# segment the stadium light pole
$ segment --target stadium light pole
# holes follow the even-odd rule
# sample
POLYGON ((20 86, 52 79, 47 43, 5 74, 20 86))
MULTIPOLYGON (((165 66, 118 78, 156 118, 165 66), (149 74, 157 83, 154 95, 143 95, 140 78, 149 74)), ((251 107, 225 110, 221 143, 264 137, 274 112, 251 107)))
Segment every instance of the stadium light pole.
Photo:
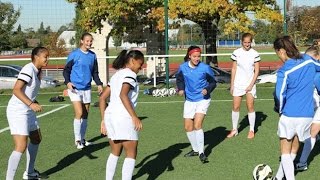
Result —
MULTIPOLYGON (((164 1, 165 23, 165 55, 168 55, 168 49, 169 51, 168 42, 168 0, 166 0, 164 1)), ((166 88, 169 88, 169 59, 168 57, 164 58, 166 59, 166 88)))
POLYGON ((283 0, 284 8, 283 7, 284 16, 283 14, 284 18, 284 22, 283 27, 284 35, 287 35, 287 27, 286 12, 286 0, 283 0))

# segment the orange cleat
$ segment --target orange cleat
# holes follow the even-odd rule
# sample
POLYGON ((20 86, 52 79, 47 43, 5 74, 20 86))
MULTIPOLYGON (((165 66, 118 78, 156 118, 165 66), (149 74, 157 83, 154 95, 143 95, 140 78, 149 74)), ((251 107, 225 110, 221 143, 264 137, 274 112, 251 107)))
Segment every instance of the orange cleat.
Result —
POLYGON ((248 134, 247 138, 249 139, 253 139, 255 135, 253 131, 249 131, 248 134))

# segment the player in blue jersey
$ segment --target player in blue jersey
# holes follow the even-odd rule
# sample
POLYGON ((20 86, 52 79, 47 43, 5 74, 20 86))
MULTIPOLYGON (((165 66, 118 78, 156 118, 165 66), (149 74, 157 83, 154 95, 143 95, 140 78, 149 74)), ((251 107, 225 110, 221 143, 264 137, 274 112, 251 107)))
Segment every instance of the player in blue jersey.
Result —
POLYGON ((90 50, 92 43, 93 39, 92 35, 88 33, 84 33, 81 38, 80 47, 69 54, 63 73, 68 90, 68 95, 73 104, 75 114, 74 119, 74 130, 75 144, 78 149, 81 149, 85 146, 91 145, 92 143, 85 140, 85 132, 86 134, 88 116, 91 99, 91 84, 92 78, 98 86, 98 93, 100 94, 103 90, 103 84, 99 77, 98 66, 96 54, 90 50))
POLYGON ((12 135, 15 147, 8 161, 8 166, 6 176, 6 180, 13 180, 22 155, 26 150, 26 169, 23 175, 23 179, 36 179, 40 178, 40 174, 34 167, 39 145, 41 141, 41 135, 38 120, 37 122, 36 112, 42 111, 42 107, 36 100, 41 82, 41 69, 46 66, 47 66, 49 57, 49 51, 44 47, 37 47, 32 50, 31 57, 32 61, 24 66, 21 70, 17 78, 17 80, 13 89, 13 94, 8 104, 6 113, 11 134, 12 135))
POLYGON ((204 152, 204 133, 202 127, 203 122, 208 108, 210 104, 211 99, 210 94, 216 86, 216 82, 214 77, 214 73, 210 66, 204 63, 200 62, 201 53, 201 49, 197 46, 192 46, 188 48, 187 55, 188 58, 187 61, 180 65, 179 69, 176 76, 177 82, 178 93, 181 97, 184 95, 186 100, 184 104, 184 110, 183 114, 184 120, 184 127, 193 150, 184 155, 185 157, 198 156, 203 163, 209 162, 204 152))
POLYGON ((238 135, 238 123, 239 119, 241 102, 244 95, 246 95, 246 102, 248 113, 248 118, 250 127, 247 138, 253 139, 255 135, 254 133, 255 123, 256 116, 254 108, 254 99, 256 96, 256 87, 255 83, 259 72, 260 64, 259 66, 260 58, 258 52, 254 50, 251 46, 252 41, 253 37, 250 33, 244 33, 242 36, 242 47, 237 49, 232 53, 231 58, 233 62, 231 74, 231 79, 230 92, 233 97, 233 104, 231 117, 232 123, 233 128, 227 136, 229 138, 233 137, 238 135))
POLYGON ((285 176, 288 180, 295 180, 294 171, 294 163, 293 163, 299 148, 299 140, 301 142, 310 137, 310 126, 314 113, 314 102, 313 98, 314 86, 314 79, 316 72, 320 70, 320 64, 315 61, 309 56, 302 56, 289 36, 282 36, 284 37, 277 38, 274 43, 274 48, 277 55, 284 64, 277 72, 277 80, 275 88, 275 100, 279 110, 280 118, 278 125, 278 131, 277 133, 280 139, 281 161, 275 179, 280 180, 285 176))
MULTIPOLYGON (((320 73, 318 72, 317 72, 315 77, 314 82, 316 89, 316 93, 314 96, 316 109, 311 126, 310 132, 311 137, 305 140, 302 153, 301 154, 299 161, 296 165, 296 170, 299 171, 303 171, 308 169, 307 162, 309 155, 311 152, 314 146, 317 139, 317 136, 320 130, 320 110, 318 102, 319 102, 320 82, 320 73)), ((315 60, 320 60, 320 48, 316 41, 316 44, 313 45, 306 50, 305 54, 309 55, 315 60)))

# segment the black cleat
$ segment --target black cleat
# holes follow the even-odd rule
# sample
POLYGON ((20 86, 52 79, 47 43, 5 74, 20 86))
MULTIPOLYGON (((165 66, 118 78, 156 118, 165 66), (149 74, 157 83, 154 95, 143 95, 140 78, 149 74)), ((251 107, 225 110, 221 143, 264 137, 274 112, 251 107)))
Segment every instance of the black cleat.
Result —
POLYGON ((188 157, 197 156, 199 155, 199 153, 194 151, 195 150, 191 150, 191 151, 184 155, 184 157, 188 157))
POLYGON ((200 161, 203 163, 208 163, 209 162, 208 159, 204 153, 201 153, 199 156, 200 161))

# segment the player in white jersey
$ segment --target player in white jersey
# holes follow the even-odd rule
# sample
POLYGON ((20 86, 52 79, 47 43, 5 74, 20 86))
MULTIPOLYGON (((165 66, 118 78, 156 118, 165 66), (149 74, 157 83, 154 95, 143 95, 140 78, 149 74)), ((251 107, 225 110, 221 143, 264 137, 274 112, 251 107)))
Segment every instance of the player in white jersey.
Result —
POLYGON ((101 133, 108 136, 111 148, 111 152, 106 163, 106 180, 110 180, 113 179, 117 164, 118 159, 121 154, 123 148, 126 152, 126 157, 123 164, 122 171, 122 180, 131 180, 134 168, 137 153, 138 139, 138 133, 142 128, 142 124, 135 111, 135 106, 136 108, 139 88, 136 77, 144 62, 144 54, 137 50, 123 50, 115 60, 113 63, 113 67, 118 70, 111 78, 110 82, 107 87, 101 95, 99 101, 100 110, 102 119, 101 124, 101 133), (110 101, 106 109, 106 99, 110 96, 110 101))
POLYGON ((235 50, 231 56, 231 58, 233 61, 231 77, 231 81, 230 92, 233 97, 232 120, 232 124, 233 128, 227 136, 229 138, 236 136, 238 133, 238 128, 239 114, 242 98, 246 94, 246 101, 248 112, 248 116, 250 127, 250 129, 247 137, 250 139, 254 138, 254 134, 255 122, 256 117, 254 107, 254 98, 256 98, 256 89, 255 82, 259 73, 260 64, 259 66, 260 57, 257 51, 254 50, 251 46, 252 41, 253 37, 250 33, 245 33, 242 37, 242 47, 235 50))
POLYGON ((14 150, 9 158, 6 176, 6 180, 13 180, 22 155, 26 149, 27 163, 26 170, 23 175, 23 179, 37 179, 40 177, 40 173, 34 169, 34 165, 38 149, 39 144, 41 141, 41 135, 35 112, 39 112, 42 111, 42 107, 36 100, 41 81, 41 68, 48 65, 49 51, 43 47, 37 47, 33 49, 31 56, 32 62, 24 66, 18 76, 18 78, 13 89, 13 94, 8 104, 6 112, 10 130, 15 146, 14 150), (28 136, 30 140, 28 143, 28 136))

